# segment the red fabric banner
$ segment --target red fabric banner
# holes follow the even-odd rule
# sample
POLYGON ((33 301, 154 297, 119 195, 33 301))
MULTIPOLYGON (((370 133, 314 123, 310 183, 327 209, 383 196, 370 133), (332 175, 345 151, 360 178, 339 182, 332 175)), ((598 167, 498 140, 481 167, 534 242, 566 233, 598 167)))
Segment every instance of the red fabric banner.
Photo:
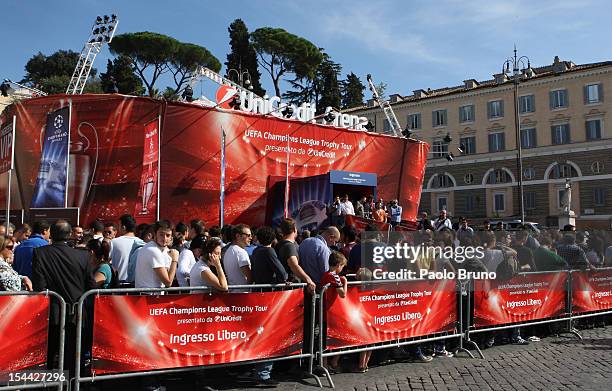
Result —
POLYGON ((304 314, 302 289, 259 293, 206 294, 146 296, 98 296, 95 300, 93 355, 93 371, 98 374, 174 368, 179 367, 208 365, 268 358, 298 354, 302 348, 304 314))
POLYGON ((33 296, 18 295, 14 296, 0 296, 0 351, 2 355, 0 362, 0 371, 12 371, 45 367, 46 361, 48 338, 49 309, 50 299, 46 296, 33 296))
POLYGON ((335 292, 328 290, 326 298, 327 340, 327 349, 335 349, 365 345, 426 335, 453 330, 457 319, 455 282, 451 280, 419 280, 394 282, 366 285, 352 285, 348 287, 347 296, 343 299, 336 296, 335 292))
POLYGON ((523 274, 518 275, 507 281, 491 280, 476 280, 474 290, 474 327, 490 326, 538 320, 562 315, 566 312, 568 272, 551 272, 549 273, 523 274))
POLYGON ((577 271, 572 272, 572 312, 573 314, 595 311, 608 310, 612 309, 612 269, 599 270, 577 271))
POLYGON ((159 153, 159 120, 157 119, 148 123, 144 127, 144 136, 143 163, 138 196, 138 200, 136 204, 135 216, 139 222, 153 223, 157 217, 157 205, 158 183, 159 177, 158 173, 159 153))
MULTIPOLYGON (((206 108, 196 105, 115 94, 85 94, 81 95, 55 95, 19 101, 4 110, 5 119, 16 115, 15 155, 16 175, 14 209, 28 209, 33 195, 41 153, 40 141, 48 113, 71 104, 70 168, 68 186, 68 207, 80 207, 81 223, 87 225, 96 218, 112 222, 124 213, 141 214, 144 197, 148 213, 154 213, 158 206, 153 203, 159 199, 160 216, 175 222, 201 218, 209 225, 218 224, 220 205, 221 128, 226 132, 225 222, 231 224, 240 222, 258 226, 265 223, 267 207, 282 202, 267 194, 272 177, 286 177, 288 154, 290 179, 307 178, 338 170, 365 172, 377 174, 377 194, 384 199, 399 199, 405 220, 415 221, 429 144, 390 136, 221 109, 206 108), (143 163, 142 157, 148 154, 143 135, 143 123, 156 126, 161 112, 159 173, 155 173, 155 164, 143 163), (158 175, 159 197, 154 193, 158 186, 153 182, 158 175)), ((0 182, 0 200, 6 193, 0 182)), ((136 215, 138 224, 147 219, 136 215)))
POLYGON ((6 172, 12 168, 13 158, 13 147, 12 149, 13 141, 13 123, 11 122, 7 124, 3 123, 0 129, 0 174, 6 172))

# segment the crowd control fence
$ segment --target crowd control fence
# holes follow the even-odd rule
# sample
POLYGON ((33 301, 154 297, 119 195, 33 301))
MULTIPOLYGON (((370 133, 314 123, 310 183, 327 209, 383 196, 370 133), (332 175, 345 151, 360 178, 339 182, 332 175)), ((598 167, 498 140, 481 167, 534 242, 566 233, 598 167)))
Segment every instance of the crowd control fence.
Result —
POLYGON ((54 291, 28 292, 23 291, 11 292, 0 292, 0 351, 2 355, 0 362, 0 371, 1 375, 0 386, 1 391, 57 387, 61 391, 64 384, 68 384, 68 377, 63 370, 64 364, 64 355, 66 304, 64 299, 54 291), (55 364, 55 357, 48 358, 53 362, 48 363, 47 354, 50 339, 57 339, 57 365, 48 365, 55 364), (54 327, 50 329, 50 317, 54 318, 51 323, 54 327))
POLYGON ((74 390, 79 391, 81 383, 140 376, 167 374, 216 367, 225 367, 293 359, 308 359, 308 372, 321 388, 321 381, 313 372, 315 297, 307 302, 304 298, 304 284, 259 285, 230 286, 228 293, 216 292, 207 287, 88 290, 79 300, 78 309, 77 347, 74 383, 74 390), (85 375, 80 364, 82 345, 88 338, 91 342, 91 363, 85 375), (304 349, 304 329, 310 332, 310 346, 304 349), (304 315, 310 311, 311 326, 304 327, 304 315), (84 323, 87 313, 92 314, 93 327, 84 323))
POLYGON ((573 322, 576 320, 596 316, 612 315, 612 267, 603 268, 584 270, 572 270, 570 273, 570 298, 569 302, 570 308, 570 326, 573 330, 573 322))
POLYGON ((337 355, 362 352, 462 337, 458 322, 456 281, 452 280, 374 280, 372 281, 353 281, 348 283, 348 291, 345 298, 340 298, 334 288, 327 285, 322 289, 320 296, 321 303, 318 315, 320 327, 318 353, 319 365, 324 371, 330 386, 334 389, 334 384, 330 374, 324 365, 324 358, 337 355))

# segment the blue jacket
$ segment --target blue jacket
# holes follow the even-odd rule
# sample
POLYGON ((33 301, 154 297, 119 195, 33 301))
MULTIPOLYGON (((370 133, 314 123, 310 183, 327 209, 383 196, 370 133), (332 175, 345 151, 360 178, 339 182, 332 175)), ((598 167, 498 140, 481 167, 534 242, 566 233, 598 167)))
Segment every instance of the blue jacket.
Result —
POLYGON ((33 249, 35 248, 49 245, 49 242, 39 234, 32 234, 30 238, 20 243, 15 250, 13 268, 20 275, 28 276, 31 280, 32 276, 32 267, 33 249))

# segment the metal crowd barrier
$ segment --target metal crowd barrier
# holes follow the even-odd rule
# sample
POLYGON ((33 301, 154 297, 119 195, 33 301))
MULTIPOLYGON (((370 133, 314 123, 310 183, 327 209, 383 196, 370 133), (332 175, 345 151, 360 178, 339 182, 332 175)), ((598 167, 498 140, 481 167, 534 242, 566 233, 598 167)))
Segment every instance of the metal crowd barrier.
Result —
MULTIPOLYGON (((324 344, 327 333, 323 331, 324 322, 325 300, 325 294, 330 285, 328 284, 323 287, 317 296, 320 302, 318 314, 319 326, 318 351, 318 366, 324 373, 331 388, 335 388, 331 375, 324 365, 324 358, 343 354, 356 353, 371 351, 424 343, 433 342, 457 338, 461 339, 464 335, 462 328, 462 315, 457 313, 457 324, 453 332, 442 332, 420 336, 411 337, 403 339, 390 340, 373 344, 364 345, 342 348, 329 351, 324 348, 324 344)), ((359 281, 352 281, 348 282, 348 286, 357 285, 361 285, 365 286, 381 284, 431 281, 423 279, 415 279, 413 280, 381 280, 359 281)), ((460 343, 461 349, 473 357, 467 349, 463 349, 462 340, 460 343)), ((455 294, 457 291, 457 283, 455 286, 455 294)), ((457 298, 457 294, 455 297, 455 305, 457 298)), ((344 300, 339 297, 338 300, 344 300)))
MULTIPOLYGON (((522 321, 520 322, 510 322, 492 326, 484 327, 476 327, 474 324, 474 317, 475 307, 470 307, 470 301, 468 301, 468 309, 467 313, 468 319, 468 326, 465 331, 465 340, 474 345, 478 350, 482 358, 484 358, 477 344, 470 339, 470 335, 480 333, 511 329, 519 327, 533 326, 551 323, 563 322, 567 322, 567 328, 565 332, 572 334, 581 339, 582 339, 578 332, 572 327, 571 322, 572 317, 571 312, 572 291, 571 278, 571 272, 563 270, 557 271, 542 271, 518 273, 517 276, 524 276, 544 274, 563 273, 567 273, 568 277, 565 283, 565 292, 566 292, 564 313, 558 316, 549 317, 542 319, 522 321)), ((468 289, 468 300, 472 300, 475 291, 474 286, 474 280, 470 281, 471 289, 468 289)))
MULTIPOLYGON (((48 371, 60 371, 59 373, 63 374, 64 368, 64 354, 65 332, 66 310, 66 302, 59 294, 53 291, 46 290, 42 292, 28 292, 24 291, 10 292, 0 292, 0 296, 49 296, 57 300, 60 308, 59 321, 59 336, 58 359, 58 368, 51 369, 48 371)), ((64 384, 68 385, 68 377, 66 376, 65 380, 46 382, 42 382, 31 384, 0 386, 0 391, 32 389, 44 388, 57 386, 59 391, 61 391, 64 384)), ((49 300, 49 319, 51 314, 51 308, 52 304, 49 300)), ((47 341, 57 336, 47 335, 47 341)), ((53 357, 47 357, 47 366, 49 360, 53 360, 53 357)), ((17 370, 13 372, 20 372, 26 370, 17 370)), ((48 354, 46 350, 45 355, 48 354)))
POLYGON ((233 291, 240 291, 234 293, 245 293, 270 290, 275 291, 299 289, 304 289, 307 284, 301 283, 292 284, 261 284, 229 286, 229 292, 218 293, 208 287, 183 287, 161 288, 139 288, 99 289, 91 290, 83 294, 78 303, 76 361, 74 378, 69 380, 74 383, 74 391, 79 391, 81 383, 88 382, 92 383, 96 381, 137 377, 185 372, 211 368, 218 368, 297 359, 308 359, 308 375, 315 379, 318 386, 322 387, 321 379, 313 373, 314 352, 314 340, 315 296, 313 295, 310 308, 311 314, 310 341, 310 352, 306 352, 303 345, 301 353, 293 355, 216 364, 192 366, 176 368, 149 370, 119 373, 85 376, 81 375, 82 336, 84 304, 87 298, 94 295, 115 295, 119 294, 136 295, 153 295, 157 296, 175 293, 180 294, 199 295, 203 293, 231 295, 233 291))
MULTIPOLYGON (((612 309, 607 309, 591 311, 586 311, 582 313, 574 314, 574 307, 573 309, 574 301, 574 286, 573 281, 575 273, 588 273, 595 272, 610 271, 611 276, 612 278, 612 267, 605 267, 601 268, 582 270, 571 270, 569 278, 570 281, 569 286, 570 290, 568 295, 569 297, 569 328, 575 332, 582 340, 582 337, 574 330, 574 321, 578 319, 582 319, 597 316, 603 316, 612 314, 612 309)), ((610 293, 612 296, 612 279, 610 285, 610 293)))

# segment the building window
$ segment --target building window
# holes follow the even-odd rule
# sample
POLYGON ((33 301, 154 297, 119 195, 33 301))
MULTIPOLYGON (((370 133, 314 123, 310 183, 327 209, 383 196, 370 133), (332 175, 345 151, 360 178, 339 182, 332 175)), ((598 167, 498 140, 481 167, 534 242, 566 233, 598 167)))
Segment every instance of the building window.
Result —
POLYGON ((476 138, 475 136, 471 136, 469 137, 461 137, 460 140, 460 147, 463 152, 461 153, 464 155, 475 154, 476 152, 476 138))
POLYGON ((524 205, 525 209, 529 210, 533 210, 536 209, 536 192, 525 192, 524 195, 524 205))
POLYGON ((607 193, 605 188, 594 188, 593 191, 593 200, 594 206, 606 206, 606 197, 607 193))
POLYGON ((466 196, 465 201, 465 211, 468 212, 473 212, 477 207, 477 198, 475 195, 471 194, 466 196))
POLYGON ((508 172, 504 169, 495 169, 489 173, 487 180, 487 184, 495 184, 510 183, 512 182, 512 178, 508 172))
POLYGON ((569 178, 578 176, 577 172, 574 168, 574 167, 569 164, 565 163, 561 163, 556 165, 555 165, 553 169, 552 174, 553 179, 558 179, 569 178))
POLYGON ((555 109, 568 107, 568 96, 566 88, 561 90, 550 91, 550 105, 551 109, 555 109))
POLYGON ((386 119, 384 119, 383 122, 383 131, 386 133, 391 131, 391 129, 390 122, 386 119))
POLYGON ((494 196, 494 212, 504 212, 505 210, 505 194, 503 193, 495 193, 494 196))
POLYGON ((434 178, 432 185, 432 188, 436 189, 443 188, 448 188, 453 186, 453 182, 451 178, 448 175, 444 174, 437 174, 434 178))
POLYGON ((520 96, 519 99, 519 112, 520 114, 531 113, 535 112, 535 99, 534 95, 526 95, 524 96, 520 96))
POLYGON ((600 103, 603 99, 602 86, 599 82, 598 84, 592 84, 584 86, 584 103, 587 104, 600 103))
POLYGON ((468 122, 473 122, 475 118, 474 114, 475 110, 474 105, 465 105, 467 106, 463 106, 459 107, 459 115, 460 121, 461 123, 468 122))
POLYGON ((563 124, 561 125, 555 125, 551 127, 551 136, 553 144, 565 144, 570 143, 570 124, 563 124))
POLYGON ((536 128, 528 128, 524 129, 521 129, 521 144, 522 148, 533 148, 537 146, 537 143, 536 128))
POLYGON ((534 178, 535 176, 535 170, 533 167, 529 167, 524 169, 523 176, 525 179, 530 180, 534 178))
POLYGON ((443 109, 445 110, 436 110, 432 112, 432 121, 433 127, 447 126, 447 110, 443 109))
POLYGON ((464 183, 469 184, 473 183, 474 179, 474 178, 473 174, 469 173, 468 173, 464 175, 464 183))
POLYGON ((603 164, 599 161, 594 161, 591 166, 591 170, 593 174, 599 174, 602 172, 603 168, 603 164))
POLYGON ((488 138, 489 144, 489 152, 495 152, 504 151, 505 149, 505 135, 502 131, 501 133, 495 133, 489 134, 488 138))
POLYGON ((415 113, 413 114, 409 114, 407 120, 408 125, 410 129, 421 129, 421 114, 419 113, 415 113))
POLYGON ((438 211, 447 210, 448 208, 448 200, 446 196, 440 196, 437 198, 438 204, 438 211))
POLYGON ((436 140, 434 140, 433 145, 433 157, 436 158, 442 158, 446 156, 448 152, 448 143, 447 143, 440 139, 436 140))
POLYGON ((490 119, 503 117, 504 113, 503 112, 503 101, 501 100, 498 100, 494 101, 488 102, 488 118, 490 119))
POLYGON ((586 134, 586 139, 589 140, 596 140, 601 139, 601 120, 599 119, 596 119, 592 120, 588 120, 585 122, 586 134))

